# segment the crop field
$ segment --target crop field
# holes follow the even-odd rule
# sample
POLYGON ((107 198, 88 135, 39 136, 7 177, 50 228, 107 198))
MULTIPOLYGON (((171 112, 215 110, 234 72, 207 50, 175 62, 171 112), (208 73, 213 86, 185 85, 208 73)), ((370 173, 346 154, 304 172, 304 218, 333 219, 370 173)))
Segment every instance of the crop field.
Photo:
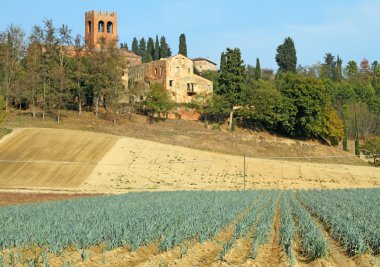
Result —
POLYGON ((9 135, 4 137, 0 142, 0 188, 70 188, 79 186, 93 170, 96 164, 116 141, 118 137, 108 135, 67 130, 63 131, 51 129, 16 129, 9 135))
POLYGON ((45 203, 0 207, 0 266, 94 266, 98 265, 111 266, 306 266, 378 266, 380 262, 380 189, 343 189, 339 190, 291 190, 206 191, 143 192, 112 196, 100 196, 45 203))
MULTIPOLYGON (((243 156, 230 155, 137 139, 90 132, 58 129, 25 128, 15 130, 0 140, 0 190, 33 190, 40 193, 54 191, 77 193, 120 193, 151 190, 164 191, 189 190, 239 190, 243 188, 243 156)), ((300 189, 319 188, 323 189, 344 188, 371 188, 380 186, 380 172, 375 168, 368 166, 360 166, 306 162, 281 159, 251 158, 246 159, 246 189, 300 189)))

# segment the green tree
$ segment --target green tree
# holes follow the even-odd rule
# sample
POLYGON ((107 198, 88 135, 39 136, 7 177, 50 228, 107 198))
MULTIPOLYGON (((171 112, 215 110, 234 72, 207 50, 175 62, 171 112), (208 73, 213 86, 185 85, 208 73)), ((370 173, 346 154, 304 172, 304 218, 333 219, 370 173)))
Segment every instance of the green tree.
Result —
POLYGON ((10 105, 11 101, 15 96, 16 86, 19 82, 21 70, 21 61, 25 56, 25 34, 23 30, 18 26, 10 25, 4 32, 0 33, 0 63, 2 74, 2 81, 0 85, 4 95, 5 95, 6 111, 10 105))
POLYGON ((43 101, 43 83, 44 79, 43 70, 43 56, 42 45, 44 37, 43 30, 41 27, 36 25, 34 26, 29 38, 28 50, 26 64, 26 88, 27 93, 26 93, 29 105, 32 110, 32 115, 35 119, 37 109, 43 101))
POLYGON ((361 145, 360 149, 367 159, 372 160, 371 164, 377 167, 380 166, 380 137, 378 136, 372 136, 374 137, 367 138, 365 142, 361 145))
POLYGON ((293 40, 289 37, 285 38, 285 39, 283 44, 279 45, 277 49, 277 53, 275 58, 277 63, 279 67, 279 72, 296 72, 297 60, 296 51, 295 46, 293 40))
POLYGON ((138 41, 136 37, 134 37, 132 43, 131 48, 133 53, 136 53, 134 54, 139 55, 139 45, 138 41))
POLYGON ((143 57, 144 57, 145 54, 147 49, 146 46, 146 42, 144 37, 140 39, 139 44, 138 51, 138 55, 139 55, 143 57))
POLYGON ((311 138, 322 137, 328 137, 328 131, 326 125, 326 117, 331 104, 330 103, 330 96, 322 80, 313 78, 302 77, 292 73, 280 75, 276 82, 276 85, 283 98, 281 108, 279 113, 284 116, 284 120, 280 118, 278 128, 285 133, 294 136, 299 136, 311 138))
POLYGON ((241 104, 241 100, 242 96, 241 94, 245 78, 245 68, 244 63, 241 57, 241 53, 239 48, 235 48, 233 49, 227 48, 224 54, 225 62, 223 68, 221 68, 218 76, 218 80, 219 88, 216 94, 222 95, 226 98, 228 102, 230 107, 241 104))
POLYGON ((147 96, 147 97, 144 102, 143 102, 147 109, 148 115, 152 122, 156 115, 159 119, 166 119, 168 115, 168 114, 175 106, 174 102, 170 99, 168 92, 164 90, 163 85, 159 83, 155 83, 150 86, 151 91, 147 96))
POLYGON ((147 51, 149 55, 148 58, 149 61, 148 62, 153 60, 154 56, 155 58, 155 53, 154 42, 153 38, 149 37, 148 39, 147 46, 147 51))
POLYGON ((260 129, 265 128, 269 130, 276 130, 277 120, 278 116, 277 112, 279 108, 279 105, 282 101, 282 97, 280 93, 276 88, 273 82, 271 81, 258 80, 258 81, 250 79, 247 83, 243 90, 243 108, 237 112, 241 118, 244 126, 250 128, 258 128, 260 129))
POLYGON ((341 81, 343 78, 342 67, 343 61, 339 56, 338 54, 336 62, 337 65, 336 70, 336 76, 337 74, 336 79, 337 81, 341 81))
POLYGON ((359 73, 358 65, 357 64, 354 60, 350 60, 347 64, 345 68, 345 73, 348 78, 352 78, 356 77, 359 73))
POLYGON ((57 37, 57 45, 53 47, 54 51, 52 52, 56 55, 57 64, 54 64, 52 69, 53 87, 49 93, 49 97, 50 105, 51 109, 55 111, 56 118, 58 123, 60 123, 61 117, 61 112, 64 108, 69 94, 70 79, 70 75, 68 65, 70 59, 67 55, 67 50, 68 46, 72 44, 71 28, 70 30, 67 25, 63 25, 58 29, 59 33, 57 37))
POLYGON ((184 33, 182 33, 179 38, 179 51, 178 53, 183 55, 187 57, 187 50, 186 37, 184 33))
POLYGON ((6 117, 7 113, 5 109, 6 109, 6 104, 4 98, 5 98, 1 93, 0 91, 0 125, 3 122, 6 117))
POLYGON ((123 82, 121 73, 122 73, 124 68, 126 67, 125 62, 120 54, 120 50, 115 48, 111 43, 108 47, 106 57, 107 55, 107 59, 105 64, 105 68, 106 72, 102 74, 105 76, 105 81, 103 90, 103 94, 105 95, 109 105, 111 107, 113 116, 113 125, 116 125, 117 115, 119 111, 120 101, 123 96, 125 89, 123 82))
POLYGON ((241 53, 239 48, 232 49, 228 48, 227 49, 224 55, 225 61, 223 68, 220 69, 217 81, 218 83, 218 88, 216 93, 224 97, 228 106, 230 110, 230 130, 232 130, 232 124, 233 114, 236 109, 242 104, 242 92, 244 84, 245 78, 245 66, 243 61, 241 57, 241 53))
POLYGON ((72 58, 70 66, 71 68, 71 72, 72 85, 73 95, 76 99, 78 107, 78 114, 81 115, 82 111, 82 106, 86 99, 87 84, 89 84, 88 79, 88 73, 87 69, 89 64, 87 56, 83 56, 82 54, 84 50, 84 46, 80 39, 82 39, 80 35, 77 35, 75 39, 75 46, 74 44, 75 52, 75 56, 72 58))
POLYGON ((160 39, 160 58, 167 58, 171 56, 171 53, 170 48, 166 41, 166 39, 163 35, 160 39))
POLYGON ((220 66, 220 71, 223 71, 226 64, 226 60, 225 53, 223 52, 221 53, 220 66))
POLYGON ((322 66, 322 71, 321 76, 325 78, 328 78, 335 81, 336 79, 337 81, 337 63, 334 56, 330 53, 326 53, 326 55, 324 59, 325 63, 322 66))
POLYGON ((153 59, 155 60, 159 60, 160 58, 160 45, 158 36, 156 34, 156 37, 154 49, 154 55, 153 59))
POLYGON ((257 80, 261 79, 261 70, 259 58, 256 59, 256 60, 255 75, 254 73, 255 80, 257 80))
POLYGON ((120 48, 123 49, 129 50, 128 45, 126 42, 122 42, 124 43, 120 43, 120 48))

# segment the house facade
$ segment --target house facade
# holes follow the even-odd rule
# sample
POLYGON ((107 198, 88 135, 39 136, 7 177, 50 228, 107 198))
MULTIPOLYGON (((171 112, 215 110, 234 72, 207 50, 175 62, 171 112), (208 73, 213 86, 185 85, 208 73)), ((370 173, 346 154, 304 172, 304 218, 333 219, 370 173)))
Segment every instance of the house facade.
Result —
POLYGON ((150 85, 154 83, 160 83, 164 89, 168 92, 172 100, 177 103, 190 103, 196 95, 204 93, 213 94, 213 83, 210 81, 198 75, 194 74, 194 62, 190 59, 180 54, 168 58, 150 62, 128 68, 125 74, 129 77, 123 79, 128 81, 128 88, 132 90, 134 88, 141 93, 136 97, 140 100, 142 100, 141 94, 146 93, 150 85))
POLYGON ((195 70, 199 73, 203 73, 209 71, 217 71, 217 64, 211 61, 210 59, 206 58, 195 58, 191 60, 194 62, 194 66, 195 70))

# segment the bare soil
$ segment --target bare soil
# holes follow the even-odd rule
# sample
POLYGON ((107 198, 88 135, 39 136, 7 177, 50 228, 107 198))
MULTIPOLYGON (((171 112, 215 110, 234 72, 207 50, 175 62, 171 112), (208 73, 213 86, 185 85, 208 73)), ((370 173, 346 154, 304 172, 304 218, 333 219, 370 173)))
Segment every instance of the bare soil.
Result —
POLYGON ((280 244, 280 208, 278 202, 277 205, 274 222, 269 238, 269 242, 260 246, 256 259, 248 261, 246 264, 253 263, 257 266, 269 266, 267 267, 290 266, 289 261, 280 244))
MULTIPOLYGON (((139 139, 90 132, 56 129, 27 128, 15 130, 0 141, 0 189, 18 190, 23 189, 33 189, 41 191, 56 190, 63 190, 67 192, 98 193, 123 193, 133 191, 158 190, 235 190, 243 188, 244 166, 243 157, 200 150, 139 139)), ((361 188, 380 187, 380 173, 376 167, 304 162, 257 158, 246 158, 246 189, 253 189, 361 188)), ((283 143, 283 149, 287 150, 287 145, 283 143)))
POLYGON ((341 149, 322 145, 318 141, 290 139, 262 131, 254 131, 239 129, 233 132, 228 132, 228 126, 215 124, 207 125, 200 121, 190 121, 175 119, 171 119, 150 124, 146 116, 135 115, 129 119, 125 116, 119 116, 116 127, 112 124, 111 114, 102 113, 97 119, 92 112, 83 112, 80 117, 77 112, 63 111, 61 123, 57 124, 55 120, 49 117, 45 119, 37 118, 33 119, 30 111, 13 111, 8 116, 2 127, 11 128, 26 128, 24 127, 65 129, 98 132, 130 137, 203 150, 233 155, 243 155, 244 150, 249 157, 292 157, 287 160, 301 161, 296 157, 309 157, 301 160, 309 162, 339 163, 354 165, 366 165, 366 163, 353 156, 353 151, 345 152, 341 149), (324 158, 320 156, 328 156, 331 158, 324 158))
POLYGON ((117 139, 115 136, 77 131, 50 129, 15 129, 12 133, 3 138, 0 142, 0 188, 70 188, 77 187, 84 181, 94 168, 96 164, 113 145, 117 139))
POLYGON ((4 192, 0 192, 0 206, 7 206, 11 205, 24 204, 44 202, 62 200, 72 199, 76 198, 89 197, 97 196, 100 194, 71 194, 49 193, 26 193, 4 192))

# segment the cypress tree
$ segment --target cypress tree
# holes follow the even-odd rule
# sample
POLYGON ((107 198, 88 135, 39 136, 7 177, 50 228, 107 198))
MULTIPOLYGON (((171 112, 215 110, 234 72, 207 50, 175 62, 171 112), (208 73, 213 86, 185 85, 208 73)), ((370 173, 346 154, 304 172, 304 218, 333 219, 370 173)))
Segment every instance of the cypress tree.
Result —
POLYGON ((187 57, 187 50, 186 37, 184 33, 182 33, 179 38, 179 51, 178 53, 183 55, 187 57))
POLYGON ((141 38, 139 42, 138 55, 143 56, 145 55, 146 49, 146 43, 145 38, 141 38))
POLYGON ((343 143, 343 149, 344 151, 348 151, 348 143, 347 128, 346 123, 344 123, 344 133, 343 140, 342 145, 343 143))
POLYGON ((221 67, 218 77, 217 81, 218 81, 219 88, 217 93, 224 96, 227 101, 231 107, 235 105, 241 104, 242 90, 244 82, 245 76, 245 68, 244 63, 241 57, 241 53, 239 48, 231 49, 227 48, 226 53, 222 54, 222 58, 221 67))
POLYGON ((150 62, 154 57, 154 42, 152 38, 150 36, 147 43, 147 53, 148 51, 150 62))
POLYGON ((226 61, 225 53, 223 51, 221 54, 220 67, 220 71, 223 71, 225 67, 226 61))
POLYGON ((355 155, 360 158, 360 150, 359 135, 358 122, 357 117, 355 112, 355 118, 354 116, 355 120, 354 119, 355 127, 355 155))
POLYGON ((137 56, 139 53, 138 41, 136 37, 134 37, 132 43, 132 47, 131 45, 132 49, 132 52, 136 54, 137 56))
POLYGON ((277 63, 279 67, 279 72, 296 72, 297 61, 296 52, 295 46, 293 40, 289 37, 285 39, 283 44, 279 45, 277 49, 277 53, 275 58, 277 63))
POLYGON ((343 78, 342 71, 342 67, 343 61, 339 56, 338 54, 337 58, 337 62, 336 60, 337 66, 335 67, 337 67, 336 71, 337 75, 337 77, 336 77, 338 81, 341 81, 343 78))
POLYGON ((163 35, 160 39, 160 58, 168 58, 170 55, 171 54, 170 49, 167 43, 166 44, 166 39, 163 35))
POLYGON ((160 46, 158 36, 156 35, 155 45, 154 50, 154 54, 153 59, 155 60, 159 60, 160 58, 160 46))
POLYGON ((257 80, 261 79, 261 70, 259 58, 257 58, 256 61, 255 74, 254 72, 255 78, 255 80, 257 80))

